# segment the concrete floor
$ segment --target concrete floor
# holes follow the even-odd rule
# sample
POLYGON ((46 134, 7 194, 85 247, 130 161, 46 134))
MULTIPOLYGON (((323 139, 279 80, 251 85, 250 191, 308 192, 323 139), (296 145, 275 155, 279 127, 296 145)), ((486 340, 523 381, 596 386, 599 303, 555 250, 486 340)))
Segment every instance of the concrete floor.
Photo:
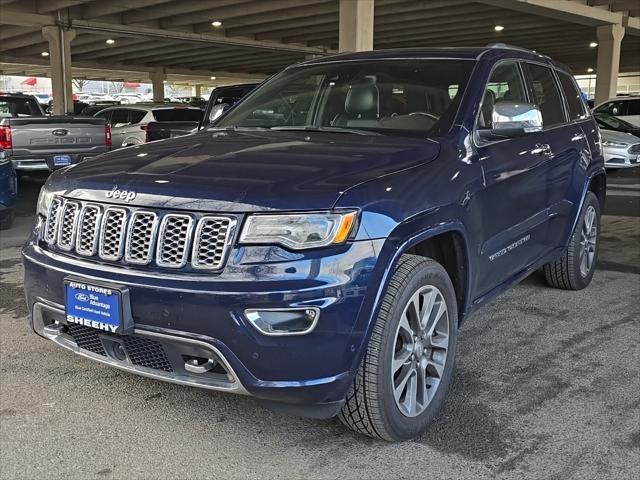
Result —
POLYGON ((505 478, 522 479, 640 478, 640 301, 640 169, 610 174, 610 195, 603 223, 601 262, 591 287, 578 293, 549 289, 534 275, 480 311, 461 329, 457 373, 445 408, 424 437, 401 445, 375 441, 350 433, 336 421, 317 421, 284 416, 261 408, 250 398, 214 393, 144 379, 84 360, 36 336, 26 324, 19 250, 31 223, 39 182, 23 182, 17 224, 11 231, 1 233, 0 286, 0 478, 124 479, 137 478, 505 478))

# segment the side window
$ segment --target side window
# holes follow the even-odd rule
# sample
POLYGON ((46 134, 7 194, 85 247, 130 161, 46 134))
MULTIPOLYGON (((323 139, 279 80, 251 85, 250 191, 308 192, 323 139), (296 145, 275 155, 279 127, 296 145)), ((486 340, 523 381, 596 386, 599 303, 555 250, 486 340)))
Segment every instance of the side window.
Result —
POLYGON ((493 108, 496 103, 504 101, 517 102, 527 102, 523 80, 516 62, 505 62, 497 66, 493 71, 487 85, 481 107, 481 111, 478 120, 478 128, 487 129, 492 129, 492 118, 493 108))
POLYGON ((145 116, 146 116, 147 112, 143 110, 131 110, 131 117, 130 122, 133 124, 137 124, 141 122, 145 116))
POLYGON ((625 103, 627 107, 625 115, 640 115, 640 99, 636 99, 634 100, 628 100, 623 103, 625 103))
POLYGON ((626 115, 626 110, 625 106, 626 102, 622 101, 609 101, 596 109, 595 111, 601 113, 607 113, 615 116, 622 115, 626 115))
POLYGON ((569 117, 572 121, 586 118, 587 116, 583 101, 580 93, 577 88, 575 83, 570 76, 562 72, 558 72, 558 76, 568 105, 569 117))
POLYGON ((535 104, 540 108, 542 116, 544 128, 548 128, 565 122, 562 100, 560 96, 554 76, 550 68, 535 64, 525 64, 529 73, 529 80, 532 93, 534 97, 535 104))
POLYGON ((110 124, 110 122, 113 110, 108 110, 106 111, 102 111, 95 114, 94 116, 104 118, 106 123, 109 124, 110 124))
POLYGON ((129 110, 125 109, 115 109, 112 114, 111 123, 112 127, 122 127, 130 124, 130 117, 129 110))

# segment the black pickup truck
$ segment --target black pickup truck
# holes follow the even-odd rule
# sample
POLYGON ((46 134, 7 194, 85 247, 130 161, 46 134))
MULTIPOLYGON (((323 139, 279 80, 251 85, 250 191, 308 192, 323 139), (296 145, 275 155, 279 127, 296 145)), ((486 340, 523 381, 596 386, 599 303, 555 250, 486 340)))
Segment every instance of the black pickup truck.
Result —
POLYGON ((220 116, 225 111, 233 105, 244 96, 255 88, 258 84, 243 84, 239 85, 234 85, 218 87, 212 91, 201 121, 189 121, 151 122, 147 125, 146 132, 146 140, 147 142, 183 136, 195 132, 209 125, 220 116))

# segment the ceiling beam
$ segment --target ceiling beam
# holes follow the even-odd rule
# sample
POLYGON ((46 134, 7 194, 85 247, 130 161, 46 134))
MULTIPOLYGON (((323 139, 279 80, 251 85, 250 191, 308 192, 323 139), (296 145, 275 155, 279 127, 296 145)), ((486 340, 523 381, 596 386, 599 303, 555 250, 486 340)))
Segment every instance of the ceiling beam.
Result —
POLYGON ((81 10, 82 19, 88 19, 125 12, 134 8, 151 10, 157 5, 174 1, 172 0, 135 0, 131 1, 123 0, 105 0, 93 2, 89 5, 83 6, 81 10))
POLYGON ((23 12, 16 10, 6 8, 2 8, 0 18, 0 25, 9 25, 29 27, 41 27, 51 25, 55 25, 56 21, 55 17, 51 15, 40 14, 23 12))
POLYGON ((36 5, 36 9, 38 13, 42 14, 52 12, 59 10, 64 9, 85 3, 89 0, 37 0, 36 5))

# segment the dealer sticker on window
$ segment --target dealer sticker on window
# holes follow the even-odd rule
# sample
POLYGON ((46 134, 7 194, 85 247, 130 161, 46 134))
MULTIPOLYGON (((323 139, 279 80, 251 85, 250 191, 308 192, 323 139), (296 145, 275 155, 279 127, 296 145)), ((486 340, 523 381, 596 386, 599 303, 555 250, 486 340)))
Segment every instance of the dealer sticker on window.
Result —
POLYGON ((73 281, 67 281, 65 287, 66 321, 70 324, 77 324, 111 333, 118 333, 121 325, 121 292, 112 288, 73 281))

